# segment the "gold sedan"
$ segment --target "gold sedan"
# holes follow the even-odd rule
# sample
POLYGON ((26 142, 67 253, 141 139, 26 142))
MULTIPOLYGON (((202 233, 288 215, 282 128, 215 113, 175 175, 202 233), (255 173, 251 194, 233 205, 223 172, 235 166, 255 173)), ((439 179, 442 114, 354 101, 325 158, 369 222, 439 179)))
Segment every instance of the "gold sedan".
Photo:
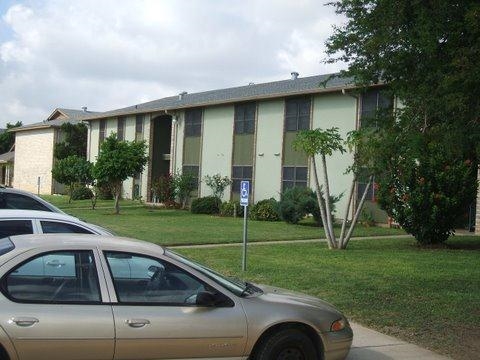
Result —
POLYGON ((345 358, 350 348, 353 335, 347 319, 328 303, 316 298, 275 288, 234 281, 162 247, 146 242, 114 237, 72 234, 26 235, 0 239, 0 360, 44 360, 178 359, 257 359, 261 360, 314 359, 336 360, 345 358))

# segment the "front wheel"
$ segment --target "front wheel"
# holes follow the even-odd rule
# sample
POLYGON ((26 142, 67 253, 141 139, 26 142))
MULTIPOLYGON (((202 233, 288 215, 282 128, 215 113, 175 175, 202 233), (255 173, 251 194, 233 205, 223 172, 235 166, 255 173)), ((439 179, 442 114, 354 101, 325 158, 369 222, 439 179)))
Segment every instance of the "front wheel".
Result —
POLYGON ((256 360, 314 360, 318 358, 316 349, 310 338, 300 330, 294 329, 284 329, 270 336, 262 345, 257 353, 256 360))

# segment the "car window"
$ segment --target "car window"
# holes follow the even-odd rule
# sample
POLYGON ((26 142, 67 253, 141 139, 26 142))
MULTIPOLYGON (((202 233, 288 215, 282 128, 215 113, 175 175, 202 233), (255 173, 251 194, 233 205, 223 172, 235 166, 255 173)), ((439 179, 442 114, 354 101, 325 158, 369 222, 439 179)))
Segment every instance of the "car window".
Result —
POLYGON ((146 256, 119 252, 105 252, 105 254, 113 280, 118 300, 121 303, 151 303, 165 305, 175 305, 179 306, 192 305, 196 304, 196 294, 201 291, 214 291, 213 289, 182 269, 170 263, 157 259, 146 256))
POLYGON ((34 303, 98 303, 100 299, 97 271, 95 266, 93 252, 89 251, 62 251, 46 253, 28 260, 15 268, 2 278, 1 283, 2 292, 9 298, 14 301, 34 303))
POLYGON ((95 233, 91 231, 76 225, 62 222, 52 221, 40 221, 43 233, 76 233, 91 234, 95 233))
POLYGON ((0 220, 0 238, 16 235, 29 234, 33 234, 33 228, 31 220, 0 220))
POLYGON ((30 197, 24 195, 11 193, 2 193, 0 199, 0 208, 9 209, 21 209, 34 210, 47 211, 51 211, 50 209, 38 201, 30 197))
POLYGON ((15 247, 14 245, 9 238, 2 238, 4 239, 0 239, 0 256, 6 254, 14 249, 15 247))

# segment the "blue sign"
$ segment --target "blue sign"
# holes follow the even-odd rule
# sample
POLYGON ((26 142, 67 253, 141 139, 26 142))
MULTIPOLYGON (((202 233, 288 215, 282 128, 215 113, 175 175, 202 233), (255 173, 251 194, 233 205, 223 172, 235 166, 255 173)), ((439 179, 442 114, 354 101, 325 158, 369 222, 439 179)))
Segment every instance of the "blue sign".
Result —
POLYGON ((250 182, 248 181, 241 181, 240 188, 240 204, 243 206, 248 206, 249 200, 249 192, 250 182))

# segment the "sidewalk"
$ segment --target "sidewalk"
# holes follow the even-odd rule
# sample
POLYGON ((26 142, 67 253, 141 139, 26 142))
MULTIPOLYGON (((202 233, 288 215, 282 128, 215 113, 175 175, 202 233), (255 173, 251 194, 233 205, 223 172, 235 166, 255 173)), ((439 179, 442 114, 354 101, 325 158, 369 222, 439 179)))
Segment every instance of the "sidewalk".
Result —
POLYGON ((353 323, 351 324, 354 334, 354 340, 349 354, 347 360, 408 360, 412 360, 416 359, 423 360, 448 360, 449 358, 435 353, 420 347, 364 327, 358 324, 353 323))

